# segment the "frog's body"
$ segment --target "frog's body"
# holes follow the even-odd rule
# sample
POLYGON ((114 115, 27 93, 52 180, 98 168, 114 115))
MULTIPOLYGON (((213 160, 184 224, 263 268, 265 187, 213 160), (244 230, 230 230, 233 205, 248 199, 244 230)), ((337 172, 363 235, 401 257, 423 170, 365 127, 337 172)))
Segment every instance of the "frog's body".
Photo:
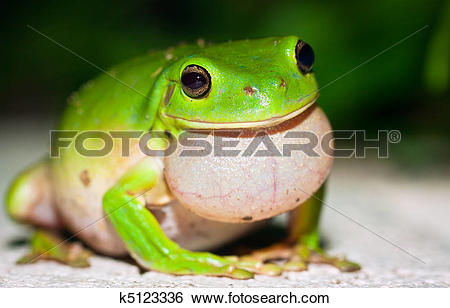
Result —
MULTIPOLYGON (((66 227, 94 249, 109 255, 130 254, 145 268, 176 274, 204 274, 246 278, 251 276, 251 272, 280 273, 278 266, 259 262, 268 259, 267 254, 254 254, 252 261, 219 257, 211 254, 191 252, 185 249, 209 249, 217 247, 262 225, 266 219, 291 210, 294 223, 290 239, 318 255, 322 254, 318 246, 317 225, 321 196, 310 197, 323 185, 333 159, 319 151, 319 158, 293 152, 292 157, 180 157, 180 148, 168 157, 150 157, 140 150, 138 140, 130 139, 129 155, 123 155, 124 145, 115 137, 112 153, 101 157, 87 157, 79 154, 74 143, 60 152, 60 156, 42 163, 20 175, 11 188, 7 202, 9 212, 16 219, 46 228, 66 227)), ((294 37, 284 37, 226 43, 213 46, 187 45, 161 52, 154 52, 119 66, 85 85, 80 91, 72 96, 59 129, 82 131, 166 131, 177 137, 187 129, 210 129, 221 132, 225 129, 268 129, 275 144, 281 146, 283 133, 292 130, 308 130, 320 137, 330 130, 328 119, 319 108, 311 107, 317 96, 317 84, 311 71, 312 51, 308 45, 294 37)), ((245 149, 253 139, 245 137, 232 137, 240 142, 238 148, 245 149)), ((297 263, 309 260, 292 257, 289 268, 303 268, 297 263)), ((99 140, 90 139, 85 142, 86 147, 99 147, 99 140)), ((322 256, 326 263, 335 263, 342 260, 322 256)), ((286 247, 269 251, 286 251, 286 247)), ((43 255, 52 255, 48 250, 43 255)))

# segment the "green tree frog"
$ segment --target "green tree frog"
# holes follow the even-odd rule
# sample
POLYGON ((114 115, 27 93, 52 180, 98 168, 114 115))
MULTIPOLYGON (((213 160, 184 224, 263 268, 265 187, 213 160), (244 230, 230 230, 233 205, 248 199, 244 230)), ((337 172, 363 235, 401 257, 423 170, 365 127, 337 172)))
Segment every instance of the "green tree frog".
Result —
MULTIPOLYGON (((31 243, 31 252, 23 258, 22 263, 43 259, 53 259, 76 266, 87 266, 89 254, 78 244, 59 241, 58 236, 48 230, 68 230, 94 250, 110 256, 130 255, 144 269, 179 275, 207 275, 246 279, 256 274, 278 275, 284 271, 304 271, 309 263, 328 263, 344 271, 356 271, 360 266, 343 258, 328 256, 319 246, 318 224, 324 183, 332 164, 332 157, 319 150, 317 155, 308 155, 303 151, 291 151, 290 155, 213 155, 181 155, 186 143, 177 147, 174 153, 165 157, 146 155, 141 149, 138 140, 131 139, 128 145, 129 155, 123 155, 124 139, 115 138, 111 153, 102 157, 87 157, 79 153, 74 142, 61 150, 60 155, 41 162, 21 173, 11 185, 6 201, 7 211, 16 220, 38 227, 31 243), (243 256, 221 256, 202 251, 213 249, 244 235, 284 212, 289 212, 288 237, 285 241, 243 256), (273 259, 284 259, 282 263, 273 263, 273 259)), ((223 145, 235 144, 227 149, 246 151, 254 142, 270 136, 274 145, 281 146, 286 142, 285 133, 305 130, 321 137, 331 130, 327 117, 314 103, 317 97, 318 86, 312 70, 315 55, 309 44, 293 36, 229 42, 206 46, 203 42, 152 52, 117 66, 84 85, 79 91, 71 96, 59 126, 59 130, 78 131, 94 130, 110 132, 131 131, 162 131, 176 138, 188 130, 209 131, 204 140, 214 144, 213 136, 222 136, 223 145), (248 136, 259 130, 266 130, 269 135, 248 136), (243 134, 233 134, 237 130, 243 134)))

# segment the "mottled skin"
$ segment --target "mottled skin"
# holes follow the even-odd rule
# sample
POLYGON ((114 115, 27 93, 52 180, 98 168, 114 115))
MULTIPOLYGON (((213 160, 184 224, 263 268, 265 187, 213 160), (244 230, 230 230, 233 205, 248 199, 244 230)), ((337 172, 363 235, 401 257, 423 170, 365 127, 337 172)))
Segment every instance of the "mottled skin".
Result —
MULTIPOLYGON (((6 202, 9 214, 17 220, 50 229, 67 228, 94 249, 109 255, 129 254, 144 268, 174 274, 197 274, 249 278, 255 273, 278 274, 283 270, 303 270, 308 262, 324 262, 333 264, 343 270, 355 270, 359 266, 345 260, 327 256, 320 250, 317 226, 323 189, 311 197, 325 181, 332 159, 323 154, 313 162, 301 156, 279 160, 281 175, 276 176, 268 162, 228 160, 213 157, 206 161, 190 159, 184 161, 176 155, 165 159, 150 157, 139 151, 137 141, 131 141, 130 155, 123 156, 121 142, 115 139, 112 153, 104 157, 85 157, 76 152, 74 143, 61 151, 60 157, 45 161, 23 172, 11 186, 6 202), (190 251, 186 249, 211 249, 263 224, 254 221, 272 217, 291 209, 290 237, 286 242, 244 257, 221 257, 208 253, 190 251), (254 187, 261 189, 267 165, 274 179, 270 185, 282 185, 284 194, 265 200, 241 202, 239 195, 208 206, 209 183, 199 181, 194 188, 199 198, 186 199, 180 191, 193 177, 200 178, 195 172, 207 161, 213 174, 217 189, 221 189, 235 180, 243 189, 242 193, 256 200, 254 187), (245 163, 256 170, 248 186, 220 171, 236 167, 244 168, 245 163), (280 256, 288 260, 283 267, 265 262, 280 256), (214 236, 205 236, 209 228, 214 236), (291 175, 292 170, 302 170, 291 175)), ((177 137, 187 129, 238 129, 257 130, 263 128, 283 130, 284 123, 295 120, 293 127, 311 127, 321 134, 330 126, 321 109, 310 107, 317 97, 317 85, 314 75, 299 59, 296 51, 302 44, 296 36, 230 42, 211 46, 201 44, 180 46, 163 51, 153 52, 115 67, 108 72, 115 78, 104 74, 89 82, 70 98, 68 107, 58 129, 83 131, 87 130, 118 131, 122 130, 165 131, 177 137), (210 76, 210 88, 200 97, 192 97, 183 86, 182 75, 190 65, 201 66, 210 76)), ((21 261, 28 262, 44 257, 51 258, 71 264, 87 264, 82 260, 87 254, 64 243, 53 249, 49 243, 58 243, 53 237, 39 231, 34 238, 32 252, 21 261)), ((100 146, 99 140, 89 139, 85 144, 88 148, 100 146)), ((213 179, 213 175, 205 174, 205 179, 213 179)))

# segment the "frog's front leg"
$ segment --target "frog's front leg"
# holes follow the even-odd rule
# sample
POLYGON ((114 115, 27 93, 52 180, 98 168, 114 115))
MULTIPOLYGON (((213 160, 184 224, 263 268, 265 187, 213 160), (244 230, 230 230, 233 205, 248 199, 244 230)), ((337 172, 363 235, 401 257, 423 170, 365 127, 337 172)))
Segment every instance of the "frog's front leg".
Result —
POLYGON ((324 263, 332 265, 344 272, 349 272, 356 271, 360 269, 359 265, 344 258, 329 255, 324 252, 320 246, 320 240, 318 230, 318 226, 324 191, 324 184, 320 189, 304 203, 289 213, 289 234, 287 240, 283 243, 276 244, 272 246, 254 252, 248 257, 263 261, 267 261, 273 259, 285 259, 289 260, 283 266, 285 270, 293 270, 298 271, 307 269, 307 263, 324 263))
POLYGON ((182 248, 164 234, 156 219, 148 209, 139 201, 139 197, 154 187, 161 178, 162 167, 156 159, 146 158, 133 167, 124 174, 115 186, 106 192, 103 198, 103 206, 107 216, 124 242, 131 256, 144 268, 172 274, 181 275, 197 274, 215 276, 225 276, 240 279, 245 279, 253 277, 253 272, 272 273, 281 273, 274 265, 265 266, 262 262, 254 263, 244 262, 238 263, 235 258, 220 257, 210 253, 202 252, 192 252, 182 248))

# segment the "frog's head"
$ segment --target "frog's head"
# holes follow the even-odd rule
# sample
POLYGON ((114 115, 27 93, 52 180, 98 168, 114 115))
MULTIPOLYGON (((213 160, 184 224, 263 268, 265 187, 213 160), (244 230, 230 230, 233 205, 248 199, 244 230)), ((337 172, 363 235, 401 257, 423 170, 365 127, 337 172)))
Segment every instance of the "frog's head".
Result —
POLYGON ((247 128, 272 126, 294 117, 312 105, 318 96, 318 86, 312 70, 314 59, 313 50, 308 44, 296 37, 290 36, 231 42, 200 48, 184 49, 178 57, 161 75, 166 84, 161 100, 160 117, 162 121, 177 127, 200 129, 247 128))

